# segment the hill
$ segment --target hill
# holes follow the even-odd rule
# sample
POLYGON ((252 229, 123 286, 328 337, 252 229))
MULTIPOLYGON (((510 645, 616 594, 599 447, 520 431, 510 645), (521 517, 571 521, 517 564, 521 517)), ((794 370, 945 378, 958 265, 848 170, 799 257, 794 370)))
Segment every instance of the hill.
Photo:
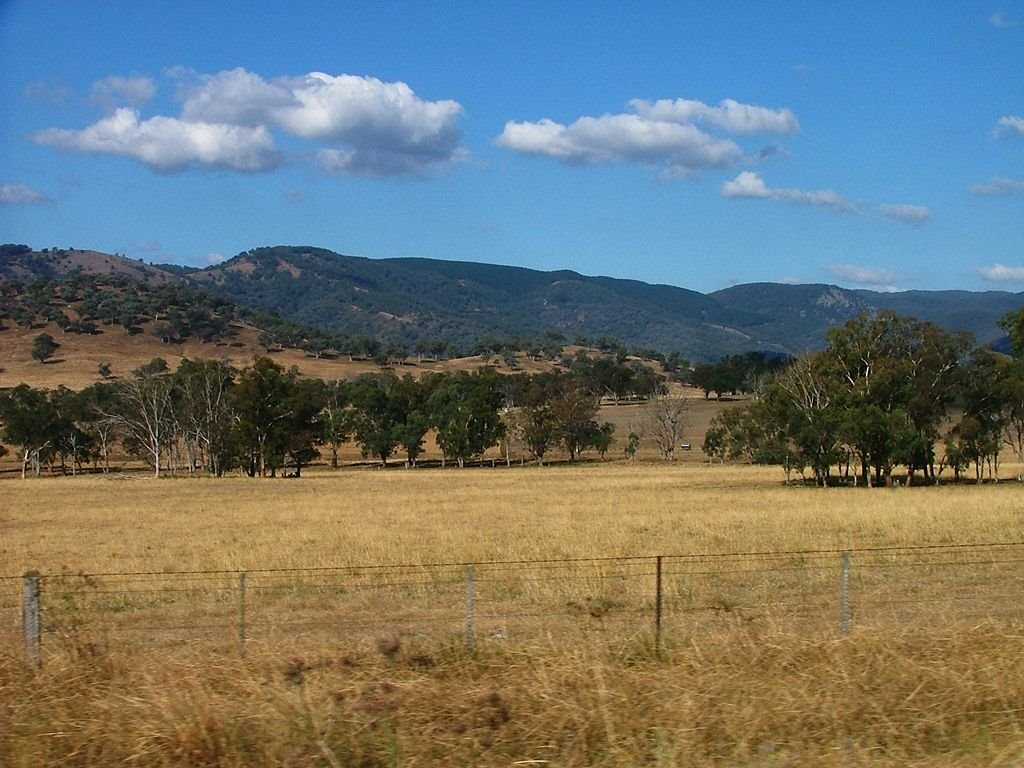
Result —
POLYGON ((737 328, 757 325, 762 319, 738 309, 727 308, 700 293, 676 287, 581 275, 572 271, 544 272, 514 267, 420 259, 375 260, 340 255, 324 249, 280 246, 247 251, 221 264, 188 274, 190 278, 241 304, 264 307, 305 324, 393 341, 413 348, 418 343, 441 339, 464 350, 487 338, 536 338, 553 331, 571 341, 579 337, 613 336, 629 346, 684 351, 691 356, 705 358, 756 347, 757 343, 737 328))
POLYGON ((281 246, 246 251, 223 263, 187 275, 240 303, 270 308, 284 316, 316 326, 385 338, 409 345, 427 339, 442 338, 463 348, 487 337, 535 337, 551 331, 568 338, 612 336, 629 347, 679 352, 691 360, 710 360, 754 350, 792 354, 823 347, 827 330, 862 312, 886 309, 935 323, 947 329, 970 331, 983 343, 991 343, 1003 336, 996 323, 1003 315, 1024 305, 1024 294, 1004 292, 975 293, 960 291, 885 293, 823 285, 749 284, 705 294, 683 288, 561 271, 546 272, 515 267, 409 258, 379 260, 347 256, 318 248, 281 246))
POLYGON ((463 353, 497 346, 495 340, 517 340, 521 349, 544 337, 599 346, 602 340, 617 340, 632 350, 674 351, 695 362, 751 351, 797 354, 824 346, 827 330, 861 313, 886 309, 935 323, 947 329, 969 331, 982 343, 995 343, 1003 337, 997 323, 1002 316, 1024 305, 1024 293, 956 291, 885 293, 823 285, 747 284, 705 294, 683 288, 560 271, 547 272, 516 267, 412 258, 368 259, 305 246, 273 246, 245 251, 223 263, 203 269, 147 264, 114 255, 74 249, 35 252, 26 246, 1 246, 0 277, 22 279, 80 274, 101 274, 139 281, 155 289, 201 289, 230 303, 239 316, 264 330, 275 329, 263 342, 286 347, 301 346, 314 352, 334 349, 372 356, 389 347, 403 354, 442 349, 463 353))
POLYGON ((795 353, 822 347, 828 330, 863 312, 873 313, 884 309, 930 322, 951 331, 969 331, 983 344, 997 343, 1004 335, 997 324, 1000 318, 1024 305, 1024 294, 1007 292, 919 291, 884 293, 867 290, 852 290, 824 284, 791 285, 767 283, 737 285, 708 295, 726 307, 746 310, 765 319, 757 331, 767 344, 778 344, 795 353))

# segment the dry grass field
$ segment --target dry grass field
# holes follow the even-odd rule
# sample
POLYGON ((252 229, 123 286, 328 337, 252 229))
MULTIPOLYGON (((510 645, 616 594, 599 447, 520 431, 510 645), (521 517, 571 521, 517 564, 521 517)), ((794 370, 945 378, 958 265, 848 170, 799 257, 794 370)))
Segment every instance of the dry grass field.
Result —
MULTIPOLYGON (((207 631, 186 596, 160 595, 144 606, 108 600, 100 608, 121 630, 163 614, 185 622, 185 632, 140 642, 88 630, 98 603, 63 605, 63 623, 48 625, 41 670, 24 661, 17 610, 1 611, 0 650, 0 765, 281 766, 695 766, 1015 766, 1024 764, 1024 622, 1018 619, 1024 567, 1001 555, 1013 578, 994 588, 989 564, 964 559, 955 566, 958 598, 985 594, 981 614, 930 608, 931 593, 910 594, 943 570, 935 564, 917 567, 909 577, 882 567, 856 583, 854 629, 842 637, 835 622, 836 562, 831 553, 822 574, 795 588, 777 563, 766 582, 754 567, 737 582, 724 571, 671 576, 668 595, 674 608, 660 653, 651 645, 649 575, 623 582, 572 566, 573 586, 531 583, 514 568, 480 580, 480 613, 545 607, 467 651, 458 618, 437 635, 417 632, 443 593, 395 583, 388 587, 400 631, 381 623, 358 638, 327 633, 312 644, 286 633, 256 639, 242 658, 236 645, 199 642, 207 631), (754 577, 771 587, 765 604, 798 587, 804 602, 827 601, 827 622, 796 625, 788 612, 749 614, 730 605, 754 577), (880 600, 886 589, 913 597, 913 621, 882 615, 863 622, 855 607, 880 600), (705 631, 697 632, 685 599, 714 603, 705 631), (642 629, 613 623, 616 606, 636 605, 642 629), (554 624, 552 605, 564 612, 595 596, 605 600, 554 624)), ((44 606, 57 600, 62 583, 86 583, 97 573, 363 568, 375 565, 616 558, 721 553, 856 549, 914 547, 1021 541, 1021 488, 1016 482, 936 488, 824 489, 784 486, 781 470, 708 465, 690 458, 674 464, 617 461, 573 466, 451 469, 318 469, 300 480, 147 478, 139 474, 0 481, 0 575, 17 577, 29 569, 63 577, 44 578, 44 606)), ((303 589, 258 609, 296 616, 356 604, 356 590, 303 589)), ((4 581, 8 597, 22 585, 18 578, 4 581)), ((371 600, 362 611, 385 610, 371 600)), ((465 600, 457 581, 453 600, 465 600)))

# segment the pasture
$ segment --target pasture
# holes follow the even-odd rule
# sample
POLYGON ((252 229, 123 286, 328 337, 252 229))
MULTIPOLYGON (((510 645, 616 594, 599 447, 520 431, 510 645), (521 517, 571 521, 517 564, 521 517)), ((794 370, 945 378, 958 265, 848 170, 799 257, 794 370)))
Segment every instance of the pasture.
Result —
MULTIPOLYGON (((438 592, 404 589, 391 606, 396 616, 357 637, 318 635, 315 642, 284 633, 252 643, 243 657, 233 642, 201 643, 202 622, 182 633, 140 642, 89 630, 97 611, 126 626, 141 620, 135 606, 79 604, 44 636, 43 666, 35 671, 24 660, 17 612, 6 610, 0 636, 0 765, 324 765, 335 766, 494 765, 609 766, 749 765, 1010 766, 1024 761, 1022 567, 1014 557, 999 557, 1015 576, 993 585, 991 563, 964 558, 955 567, 957 595, 985 597, 981 608, 970 612, 928 608, 950 588, 917 594, 909 619, 882 614, 861 623, 856 602, 921 590, 942 568, 930 563, 901 576, 895 567, 857 584, 853 631, 841 637, 834 617, 838 572, 833 561, 794 587, 775 571, 764 606, 798 588, 803 602, 823 601, 822 621, 795 623, 786 610, 734 611, 729 601, 744 603, 746 585, 701 571, 686 583, 699 600, 721 602, 702 632, 679 607, 661 649, 650 642, 650 574, 614 587, 573 565, 581 586, 524 584, 521 566, 496 573, 479 610, 542 606, 533 620, 522 610, 511 632, 483 636, 472 654, 464 647, 458 604, 454 622, 433 633, 417 631, 438 608, 438 592), (609 616, 569 610, 594 597, 608 598, 609 616), (616 625, 612 620, 617 605, 636 606, 640 619, 616 625), (554 622, 552 605, 568 615, 554 622)), ((300 480, 148 478, 134 474, 0 481, 0 575, 16 577, 27 571, 87 582, 90 574, 357 568, 399 564, 448 564, 694 555, 939 547, 1021 541, 1021 486, 1016 482, 906 489, 809 488, 783 485, 780 469, 619 461, 572 466, 410 470, 365 467, 314 471, 300 480)), ((290 618, 338 608, 338 594, 312 588, 261 608, 290 618)), ((193 604, 177 598, 146 607, 187 623, 193 604)), ((682 606, 682 576, 675 576, 667 596, 682 606)))

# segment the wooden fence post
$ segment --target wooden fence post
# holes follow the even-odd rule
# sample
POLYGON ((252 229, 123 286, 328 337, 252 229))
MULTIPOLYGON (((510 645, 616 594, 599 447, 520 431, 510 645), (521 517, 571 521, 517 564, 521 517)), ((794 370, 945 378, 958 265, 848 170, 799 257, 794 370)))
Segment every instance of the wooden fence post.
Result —
POLYGON ((245 657, 246 648, 246 571, 240 571, 238 575, 239 616, 239 627, 238 634, 239 650, 240 656, 245 657))
POLYGON ((466 648, 468 653, 472 654, 475 646, 474 625, 475 599, 474 564, 467 564, 466 571, 466 648))
POLYGON ((850 552, 847 550, 842 551, 841 567, 840 590, 840 634, 844 637, 848 636, 849 632, 849 585, 850 563, 850 552))
POLYGON ((40 612, 40 574, 34 570, 24 574, 23 581, 23 621, 24 639, 26 660, 35 668, 39 668, 41 664, 41 635, 40 612))
POLYGON ((656 655, 660 655, 661 646, 662 630, 663 590, 663 556, 656 556, 655 617, 655 651, 656 655))

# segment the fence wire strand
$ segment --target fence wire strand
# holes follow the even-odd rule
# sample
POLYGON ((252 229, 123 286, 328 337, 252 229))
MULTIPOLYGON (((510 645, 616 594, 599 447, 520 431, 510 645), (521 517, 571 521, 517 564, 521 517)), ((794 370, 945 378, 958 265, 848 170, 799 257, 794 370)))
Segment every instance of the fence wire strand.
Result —
MULTIPOLYGON (((90 632, 138 638, 141 643, 158 644, 174 633, 191 633, 188 642, 225 641, 237 632, 242 643, 287 633, 320 636, 325 643, 385 630, 455 637, 467 627, 478 626, 485 639, 490 628, 516 625, 518 636, 542 637, 594 630, 618 632, 654 631, 655 618, 676 630, 694 631, 738 620, 804 621, 835 632, 839 613, 841 564, 849 561, 848 598, 854 625, 874 626, 888 622, 1015 617, 1024 591, 1013 588, 1024 583, 1024 542, 985 543, 768 552, 687 553, 661 556, 593 557, 453 563, 411 563, 171 572, 63 573, 39 576, 43 636, 90 632)), ((0 576, 0 634, 15 636, 22 620, 18 576, 0 576)))

